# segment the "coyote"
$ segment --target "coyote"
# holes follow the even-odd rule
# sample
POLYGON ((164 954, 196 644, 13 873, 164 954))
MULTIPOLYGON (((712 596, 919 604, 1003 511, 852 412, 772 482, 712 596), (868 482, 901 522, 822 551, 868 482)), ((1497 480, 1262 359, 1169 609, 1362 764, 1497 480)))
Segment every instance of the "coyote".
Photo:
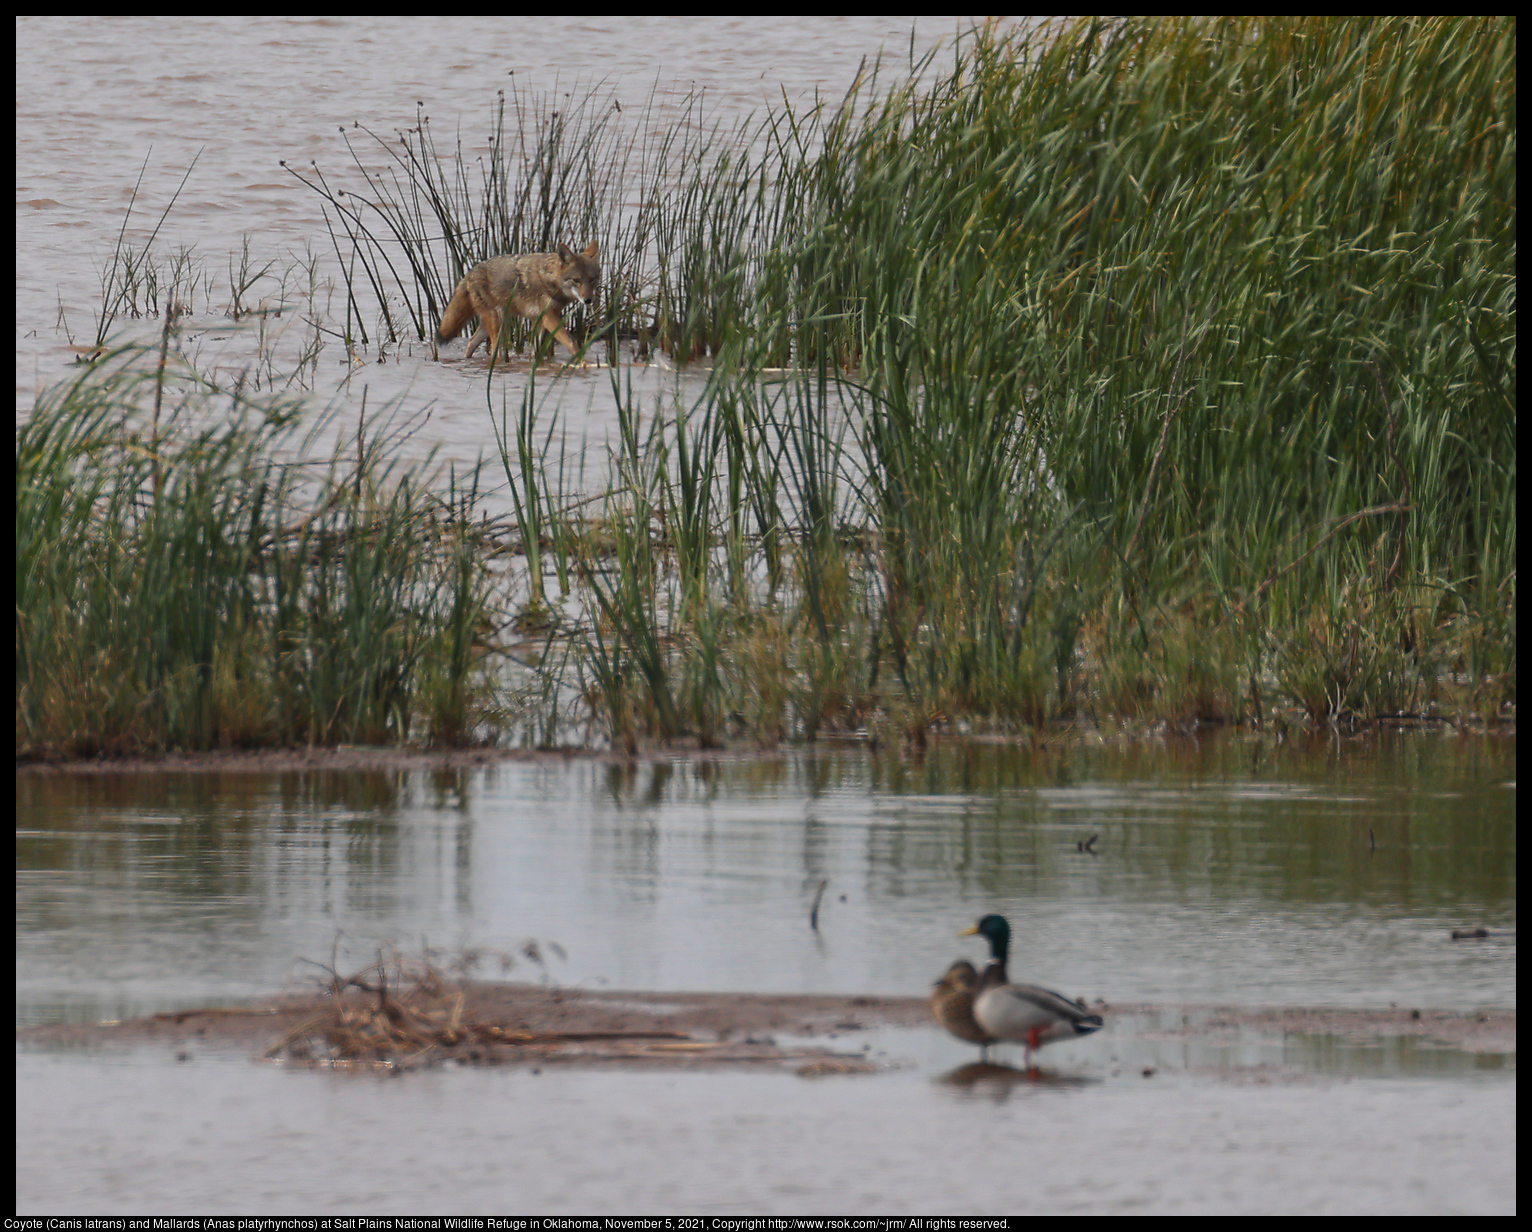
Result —
POLYGON ((596 241, 592 241, 584 251, 577 254, 561 243, 556 252, 495 256, 477 265, 464 276, 446 308, 436 335, 440 343, 456 337, 470 317, 476 316, 480 324, 468 343, 464 358, 471 356, 480 343, 489 340, 491 361, 502 352, 501 322, 505 310, 530 321, 541 315, 541 327, 574 353, 579 349, 562 327, 561 310, 576 303, 591 303, 601 274, 596 241))

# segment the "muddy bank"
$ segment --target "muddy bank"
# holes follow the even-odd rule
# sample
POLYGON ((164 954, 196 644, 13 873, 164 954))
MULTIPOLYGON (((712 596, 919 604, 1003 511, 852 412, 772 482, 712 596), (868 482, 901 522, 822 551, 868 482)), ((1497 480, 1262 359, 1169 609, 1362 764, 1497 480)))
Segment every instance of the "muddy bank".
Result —
POLYGON ((459 1061, 482 1064, 603 1063, 666 1067, 727 1064, 785 1067, 801 1073, 865 1072, 875 1067, 863 1057, 853 1034, 875 1026, 929 1026, 929 1012, 923 999, 900 998, 596 991, 468 981, 435 989, 426 1006, 410 994, 382 1005, 374 995, 349 989, 339 1001, 327 994, 282 995, 246 1005, 197 1008, 118 1022, 42 1026, 18 1029, 18 1043, 56 1046, 157 1045, 183 1052, 191 1046, 248 1049, 267 1059, 331 1064, 336 1016, 346 1020, 348 1033, 365 1045, 371 1017, 399 1021, 409 1013, 411 1030, 429 1030, 432 1042, 417 1049, 389 1049, 390 1066, 459 1061), (778 1045, 776 1034, 824 1039, 824 1045, 778 1045))
MULTIPOLYGON (((420 1060, 502 1064, 613 1063, 635 1066, 749 1065, 789 1068, 801 1073, 860 1072, 877 1068, 865 1058, 857 1034, 876 1027, 936 1028, 924 999, 911 997, 681 993, 564 989, 508 983, 468 982, 442 987, 433 1002, 436 1021, 453 1023, 458 1035, 420 1060), (811 1043, 778 1044, 777 1036, 803 1037, 811 1043)), ((1337 1036, 1357 1040, 1409 1035, 1466 1051, 1515 1053, 1516 1011, 1455 1012, 1432 1010, 1278 1009, 1097 1004, 1108 1020, 1138 1018, 1137 1031, 1148 1036, 1213 1038, 1235 1029, 1337 1036)), ((112 1023, 51 1025, 18 1029, 18 1043, 42 1046, 157 1045, 183 1052, 192 1046, 246 1050, 275 1059, 314 1063, 323 1059, 304 1044, 305 1032, 338 1008, 327 993, 270 997, 247 1005, 198 1008, 112 1023)), ((369 996, 352 989, 342 999, 344 1009, 368 1008, 369 996)))
MULTIPOLYGON (((216 772, 229 773, 283 773, 299 771, 370 771, 396 769, 461 769, 516 761, 627 760, 624 755, 578 750, 536 750, 477 748, 433 750, 374 746, 345 746, 260 750, 230 750, 87 759, 16 759, 17 775, 107 775, 114 774, 216 772)), ((676 750, 675 756, 693 756, 696 750, 676 750)))

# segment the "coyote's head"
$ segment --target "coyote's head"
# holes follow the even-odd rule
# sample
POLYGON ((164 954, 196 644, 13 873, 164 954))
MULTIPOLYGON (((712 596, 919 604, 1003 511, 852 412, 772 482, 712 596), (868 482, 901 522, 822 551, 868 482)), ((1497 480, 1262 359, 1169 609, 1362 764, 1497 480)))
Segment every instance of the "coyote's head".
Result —
POLYGON ((563 264, 559 279, 561 298, 565 304, 581 303, 589 304, 593 301, 600 278, 600 268, 597 242, 593 240, 582 252, 576 253, 563 244, 558 245, 558 257, 563 264))

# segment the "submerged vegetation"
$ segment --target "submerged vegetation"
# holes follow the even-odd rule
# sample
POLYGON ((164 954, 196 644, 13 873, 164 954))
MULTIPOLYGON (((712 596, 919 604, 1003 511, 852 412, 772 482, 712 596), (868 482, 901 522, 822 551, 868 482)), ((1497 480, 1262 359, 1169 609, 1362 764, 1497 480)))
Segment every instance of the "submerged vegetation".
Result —
POLYGON ((438 153, 427 123, 354 158, 387 157, 360 197, 314 172, 348 276, 345 345, 429 335, 458 275, 486 254, 600 240, 604 302, 587 335, 711 364, 691 404, 645 408, 613 368, 620 433, 603 493, 567 490, 555 410, 529 379, 521 408, 497 419, 516 517, 495 529, 476 506, 477 480, 439 491, 358 429, 356 459, 314 472, 278 461, 297 411, 234 394, 216 429, 124 416, 155 378, 109 363, 44 401, 18 435, 18 750, 36 752, 409 739, 563 742, 585 729, 630 749, 649 739, 780 741, 848 731, 918 741, 940 729, 1011 731, 1054 722, 1362 722, 1406 714, 1492 724, 1515 713, 1515 22, 1505 18, 1105 19, 963 39, 947 72, 928 59, 892 85, 868 68, 837 104, 777 108, 731 132, 702 124, 696 100, 628 118, 596 94, 557 109, 518 97, 482 162, 438 153), (521 674, 507 679, 497 656, 516 638, 521 674))

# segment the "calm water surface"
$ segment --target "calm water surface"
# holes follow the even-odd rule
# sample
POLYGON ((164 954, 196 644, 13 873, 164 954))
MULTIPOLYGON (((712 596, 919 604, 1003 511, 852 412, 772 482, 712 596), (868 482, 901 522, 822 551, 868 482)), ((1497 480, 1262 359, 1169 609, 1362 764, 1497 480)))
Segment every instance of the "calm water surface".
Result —
POLYGON ((18 784, 18 1011, 22 1021, 91 1020, 264 991, 292 977, 295 957, 325 958, 336 940, 362 964, 378 943, 464 945, 513 952, 531 938, 558 943, 545 974, 561 982, 658 989, 914 993, 956 955, 982 956, 955 933, 988 909, 1010 915, 1018 934, 1015 969, 1072 994, 1112 1001, 1455 1008, 1514 1005, 1514 972, 1502 947, 1442 944, 1452 926, 1515 923, 1514 794, 1508 744, 1419 735, 1296 755, 1235 738, 1200 748, 1022 753, 999 746, 942 747, 919 762, 851 753, 631 766, 584 759, 510 763, 484 770, 291 775, 192 774, 23 777, 18 784), (806 922, 820 880, 829 882, 817 936, 806 922), (1094 832, 1095 856, 1076 850, 1094 832))
MULTIPOLYGON (((1183 745, 1022 751, 995 746, 940 746, 918 761, 855 752, 628 766, 585 760, 514 763, 477 771, 264 776, 215 774, 23 777, 18 784, 18 1020, 89 1020, 254 995, 308 978, 297 957, 328 959, 333 944, 360 967, 381 943, 467 945, 511 952, 533 937, 563 948, 544 971, 522 959, 512 974, 617 988, 921 993, 952 957, 981 955, 955 932, 988 909, 1007 913, 1020 935, 1019 972, 1070 993, 1122 1003, 1514 1008, 1514 943, 1451 944, 1451 926, 1515 926, 1513 744, 1411 735, 1293 749, 1237 738, 1183 745), (817 935, 806 920, 819 881, 829 881, 817 935), (1096 856, 1076 850, 1094 832, 1096 856)), ((943 1082, 973 1051, 933 1029, 858 1037, 895 1069, 881 1077, 811 1082, 782 1074, 432 1073, 384 1083, 369 1076, 280 1072, 207 1054, 182 1067, 155 1054, 20 1054, 23 1208, 52 1209, 63 1185, 85 1209, 111 1209, 111 1193, 144 1209, 206 1209, 212 1169, 232 1210, 338 1210, 1011 1210, 1507 1210, 1514 1204, 1514 1059, 1397 1040, 1359 1044, 1299 1037, 1180 1038, 1152 1015, 1121 1014, 1096 1036, 1051 1051, 1043 1085, 943 1082), (364 1170, 404 1108, 422 1132, 382 1175, 364 1170), (55 1153, 87 1125, 93 1151, 55 1153)))
POLYGON ((132 1057, 106 1063, 25 1056, 17 1069, 23 1097, 48 1100, 47 1116, 24 1115, 18 1157, 19 1211, 290 1214, 764 1214, 1157 1213, 1488 1214, 1514 1211, 1514 1088, 1505 1080, 1297 1082, 1260 1086, 1129 1075, 1080 1085, 1032 1084, 966 1089, 914 1070, 875 1078, 810 1081, 788 1075, 454 1070, 395 1080, 355 1074, 291 1072, 203 1058, 181 1066, 132 1057))
MULTIPOLYGON (((884 52, 893 74, 976 20, 957 16, 637 16, 559 20, 476 15, 253 16, 194 13, 176 16, 108 15, 84 24, 66 16, 26 15, 17 20, 17 416, 29 416, 38 391, 72 374, 76 346, 92 343, 102 299, 101 276, 120 240, 141 248, 152 236, 161 262, 184 250, 201 273, 178 343, 194 364, 228 382, 273 360, 279 373, 290 372, 315 314, 333 337, 343 328, 345 292, 320 197, 282 168, 282 161, 311 175, 315 163, 338 190, 366 191, 341 132, 344 128, 370 171, 388 171, 390 158, 355 129, 358 125, 387 139, 416 125, 419 102, 445 155, 462 145, 467 166, 486 155, 499 90, 528 92, 555 108, 598 88, 616 104, 635 148, 650 137, 636 121, 653 100, 656 126, 680 117, 688 93, 701 91, 706 119, 726 132, 768 103, 812 106, 816 91, 839 101, 864 63, 884 52), (227 315, 231 275, 247 237, 254 270, 272 262, 272 274, 252 285, 244 300, 290 308, 279 318, 235 324, 227 315), (321 289, 312 299, 298 293, 308 280, 281 273, 315 258, 321 289)), ((403 416, 430 415, 400 451, 464 465, 495 452, 492 412, 520 407, 526 376, 512 365, 487 390, 484 365, 434 362, 412 335, 380 361, 352 367, 337 345, 325 348, 311 394, 353 428, 366 390, 374 424, 380 407, 398 406, 403 416)), ((574 450, 588 431, 597 456, 616 419, 608 370, 543 381, 541 405, 566 411, 574 450)), ((643 407, 691 398, 704 377, 624 366, 643 407)), ((119 318, 120 337, 159 341, 158 323, 119 318)), ((367 328, 376 331, 377 307, 366 306, 367 328)), ((562 237, 581 246, 591 237, 562 237)))

